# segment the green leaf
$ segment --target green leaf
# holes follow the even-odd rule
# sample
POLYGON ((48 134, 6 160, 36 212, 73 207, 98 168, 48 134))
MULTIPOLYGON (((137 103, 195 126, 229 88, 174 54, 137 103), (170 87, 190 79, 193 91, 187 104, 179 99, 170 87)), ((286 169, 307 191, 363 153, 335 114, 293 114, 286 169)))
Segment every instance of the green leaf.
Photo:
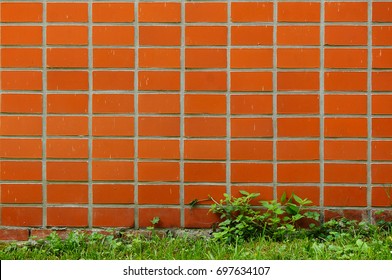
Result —
POLYGON ((246 196, 250 195, 249 194, 247 191, 241 190, 239 191, 241 195, 246 196))
POLYGON ((286 192, 283 192, 283 193, 280 199, 281 203, 284 203, 286 200, 287 196, 286 192))

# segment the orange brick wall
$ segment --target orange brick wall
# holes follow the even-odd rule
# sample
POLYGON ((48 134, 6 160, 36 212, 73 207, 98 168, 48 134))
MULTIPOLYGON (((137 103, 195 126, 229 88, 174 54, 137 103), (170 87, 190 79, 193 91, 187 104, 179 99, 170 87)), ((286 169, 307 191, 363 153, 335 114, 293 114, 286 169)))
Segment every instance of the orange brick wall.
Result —
POLYGON ((20 1, 2 0, 1 5, 1 114, 0 131, 1 237, 20 229, 62 227, 96 228, 101 227, 147 227, 154 216, 160 217, 160 227, 209 227, 216 219, 209 211, 208 201, 193 209, 188 205, 193 199, 222 198, 223 193, 237 195, 240 189, 261 193, 261 199, 277 199, 284 191, 311 199, 324 220, 339 215, 371 220, 376 209, 391 210, 392 153, 392 1, 335 1, 313 0, 309 1, 273 0, 194 1, 106 0, 45 1, 41 0, 20 1))

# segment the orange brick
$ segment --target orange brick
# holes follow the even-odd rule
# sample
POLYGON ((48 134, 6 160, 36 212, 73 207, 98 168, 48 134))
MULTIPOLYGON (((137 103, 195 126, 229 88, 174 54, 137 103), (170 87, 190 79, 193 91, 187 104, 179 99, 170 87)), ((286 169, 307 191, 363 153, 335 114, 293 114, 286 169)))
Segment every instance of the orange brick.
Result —
POLYGON ((272 72, 231 72, 231 90, 234 91, 272 91, 272 72))
POLYGON ((88 158, 88 139, 55 139, 49 138, 51 139, 47 139, 46 148, 47 154, 47 158, 88 158))
POLYGON ((74 48, 70 49, 64 48, 47 48, 47 67, 54 68, 88 68, 88 50, 85 48, 74 48))
POLYGON ((138 104, 139 114, 150 114, 157 113, 161 114, 180 113, 180 96, 177 94, 168 94, 161 93, 157 94, 138 94, 138 104))
POLYGON ((278 2, 278 21, 281 22, 320 22, 320 3, 312 2, 278 2))
POLYGON ((4 90, 42 90, 42 72, 36 71, 1 71, 1 89, 4 90))
POLYGON ((273 41, 273 28, 270 26, 232 26, 231 29, 231 44, 234 46, 244 45, 247 46, 272 45, 273 41))
POLYGON ((273 150, 272 141, 248 140, 231 140, 230 145, 230 154, 231 160, 272 160, 273 156, 273 150))
POLYGON ((139 130, 138 132, 139 136, 163 136, 167 137, 174 136, 180 136, 180 117, 138 117, 138 123, 139 130))
POLYGON ((88 163, 85 161, 68 161, 64 162, 54 161, 56 162, 47 161, 46 176, 48 181, 88 181, 88 163))
POLYGON ((390 185, 391 183, 391 179, 390 175, 392 171, 392 165, 390 164, 372 164, 372 183, 381 184, 386 184, 390 185))
POLYGON ((278 60, 278 67, 281 68, 320 68, 320 51, 317 49, 303 49, 305 48, 295 49, 280 48, 277 50, 278 60))
POLYGON ((20 2, 18 3, 1 3, 0 6, 1 15, 0 18, 1 22, 42 22, 42 3, 26 3, 20 2))
POLYGON ((1 161, 0 164, 1 171, 0 176, 1 181, 38 181, 42 180, 42 163, 38 161, 1 161))
POLYGON ((94 94, 92 98, 93 100, 93 113, 97 114, 98 113, 134 113, 134 98, 133 94, 94 94))
POLYGON ((18 139, 12 138, 8 139, 4 138, 0 138, 0 158, 42 158, 42 144, 41 139, 18 139))
POLYGON ((371 151, 372 156, 372 160, 392 160, 392 142, 390 141, 372 141, 372 153, 371 151))
POLYGON ((160 140, 150 139, 138 139, 138 157, 142 159, 180 159, 180 144, 179 140, 164 140, 158 139, 160 140))
POLYGON ((336 140, 324 140, 324 158, 327 160, 367 160, 367 141, 358 141, 336 140))
POLYGON ((184 165, 184 181, 187 182, 226 182, 226 167, 225 163, 194 163, 186 162, 184 165))
POLYGON ((320 122, 319 118, 278 118, 277 122, 278 124, 278 137, 319 137, 320 133, 320 122))
POLYGON ((184 212, 185 220, 185 224, 184 224, 186 228, 211 228, 214 224, 219 223, 219 216, 216 214, 210 213, 212 212, 207 209, 197 208, 199 209, 185 209, 184 212))
POLYGON ((47 21, 50 22, 88 22, 88 3, 47 3, 47 21))
POLYGON ((367 114, 367 95, 357 95, 335 94, 329 94, 324 96, 324 110, 325 114, 367 114))
POLYGON ((139 9, 138 13, 139 21, 140 22, 175 23, 181 22, 181 3, 160 2, 156 3, 151 2, 145 3, 141 2, 143 3, 139 3, 139 9))
POLYGON ((42 67, 42 50, 35 48, 2 48, 1 50, 1 62, 0 60, 1 67, 8 68, 34 68, 42 67))
POLYGON ((2 225, 5 226, 20 226, 18 227, 25 226, 23 227, 30 226, 42 226, 42 208, 36 207, 2 207, 2 225))
POLYGON ((367 91, 367 72, 326 72, 324 76, 325 84, 325 91, 367 91))
POLYGON ((134 86, 134 75, 133 71, 93 71, 93 89, 96 90, 133 90, 134 86))
POLYGON ((277 86, 279 91, 315 91, 319 90, 319 73, 315 72, 278 72, 278 84, 277 86))
POLYGON ((153 48, 140 48, 139 51, 139 67, 146 68, 180 68, 180 49, 153 48))
POLYGON ((231 5, 231 18, 232 22, 273 22, 273 2, 232 2, 231 5))
POLYGON ((133 140, 123 139, 93 139, 93 143, 92 156, 94 158, 119 159, 130 159, 134 157, 134 144, 133 140))
POLYGON ((278 182, 283 183, 318 183, 320 180, 320 165, 317 163, 286 163, 284 164, 278 164, 277 171, 278 174, 277 177, 278 182))
POLYGON ((342 206, 346 207, 349 206, 361 206, 363 207, 367 205, 367 187, 330 187, 326 186, 324 190, 324 204, 327 206, 342 206))
POLYGON ((86 114, 88 111, 88 94, 47 94, 47 113, 55 113, 59 114, 59 113, 82 114, 86 114))
POLYGON ((70 136, 77 136, 88 135, 88 117, 76 116, 47 116, 47 135, 70 136))
POLYGON ((5 136, 38 136, 42 135, 42 118, 39 116, 0 116, 0 135, 5 136))
POLYGON ((94 208, 93 211, 92 225, 96 227, 108 227, 112 228, 115 227, 134 227, 134 208, 94 208))
POLYGON ((241 48, 239 49, 231 49, 230 54, 230 64, 231 68, 240 68, 238 69, 247 68, 272 68, 273 64, 273 53, 272 49, 253 49, 241 48))
POLYGON ((130 46, 134 45, 134 26, 93 26, 93 37, 92 41, 93 45, 102 46, 106 45, 109 46, 130 46))
POLYGON ((140 46, 181 46, 181 28, 178 26, 139 26, 139 42, 140 46))
POLYGON ((231 118, 231 137, 272 137, 273 133, 272 122, 272 118, 231 118))
POLYGON ((2 203, 42 203, 42 185, 38 184, 1 184, 1 197, 2 203))
POLYGON ((325 125, 324 129, 325 137, 367 137, 367 118, 324 118, 325 125))
POLYGON ((42 45, 42 26, 2 26, 0 30, 1 40, 1 45, 29 45, 38 46, 42 45))
POLYGON ((144 90, 148 91, 153 90, 170 90, 174 91, 180 89, 180 71, 139 71, 139 90, 144 90))
POLYGON ((47 71, 47 90, 62 90, 67 91, 84 90, 88 90, 89 84, 88 75, 88 71, 47 71))
POLYGON ((277 45, 303 45, 305 46, 310 45, 319 45, 320 39, 320 28, 317 26, 278 26, 277 33, 277 45))
POLYGON ((47 202, 53 204, 65 204, 69 203, 82 204, 88 204, 88 185, 84 184, 49 184, 47 187, 47 202))
POLYGON ((156 181, 163 182, 161 181, 170 182, 179 181, 180 175, 180 166, 178 162, 138 162, 138 177, 139 181, 144 182, 151 182, 156 181))
POLYGON ((132 181, 134 178, 134 163, 129 161, 93 161, 92 166, 92 179, 95 181, 132 181))
POLYGON ((231 108, 230 110, 231 114, 272 114, 272 95, 262 95, 258 94, 246 95, 237 95, 231 94, 230 99, 231 97, 230 104, 231 108))
POLYGON ((185 44, 188 46, 227 46, 227 26, 186 26, 185 31, 185 44))
POLYGON ((261 182, 265 183, 273 181, 273 168, 272 164, 266 163, 231 163, 231 182, 236 183, 250 183, 261 182))
POLYGON ((277 160, 319 160, 319 141, 295 141, 289 140, 291 141, 277 141, 277 160))
POLYGON ((307 199, 313 202, 309 205, 319 205, 320 195, 320 191, 319 187, 311 186, 278 186, 277 192, 277 196, 278 198, 282 197, 283 193, 286 193, 286 197, 288 197, 288 198, 294 194, 302 198, 303 199, 307 199))
POLYGON ((106 48, 93 49, 93 66, 96 68, 133 68, 135 63, 134 62, 134 49, 106 48))
POLYGON ((151 226, 152 224, 151 220, 155 217, 160 217, 159 223, 154 227, 161 228, 176 228, 180 227, 180 209, 170 208, 164 207, 164 212, 162 208, 143 208, 139 209, 139 226, 143 228, 151 226))
POLYGON ((372 136, 375 137, 391 137, 392 135, 392 118, 373 118, 372 121, 372 136))
POLYGON ((186 94, 184 104, 186 114, 226 114, 226 96, 222 94, 186 94))
POLYGON ((226 191, 226 187, 224 186, 208 185, 186 185, 184 188, 184 200, 185 204, 189 204, 196 199, 198 200, 198 205, 209 205, 213 203, 214 202, 208 198, 211 197, 216 201, 220 201, 222 199, 224 199, 223 195, 226 191))
POLYGON ((374 115, 381 114, 391 114, 392 102, 392 96, 390 95, 372 95, 372 114, 376 114, 374 115))
POLYGON ((88 45, 88 26, 47 26, 47 39, 46 41, 48 45, 88 45))
POLYGON ((372 90, 375 91, 392 91, 392 86, 390 80, 391 82, 392 76, 392 72, 373 72, 372 75, 372 90))
POLYGON ((92 7, 93 9, 92 13, 93 17, 93 22, 115 22, 128 23, 134 21, 134 3, 98 3, 94 2, 92 7))
POLYGON ((185 67, 188 68, 226 68, 226 64, 227 54, 225 49, 214 49, 190 48, 192 49, 187 48, 185 51, 185 67))
POLYGON ((185 136, 188 137, 226 137, 226 118, 206 117, 190 117, 185 119, 185 136))
POLYGON ((93 184, 93 204, 129 204, 134 202, 134 186, 130 184, 116 184, 113 183, 109 184, 93 184))
POLYGON ((345 45, 350 46, 354 46, 367 45, 367 26, 325 26, 325 45, 332 45, 343 46, 345 45))
POLYGON ((1 100, 0 108, 0 112, 5 113, 42 113, 42 94, 12 94, 2 93, 1 100))
POLYGON ((385 69, 392 68, 392 50, 390 49, 377 49, 373 48, 372 53, 372 67, 375 68, 385 69))
POLYGON ((92 132, 94 136, 134 136, 134 118, 132 117, 121 116, 109 117, 93 117, 92 132))
POLYGON ((226 160, 226 141, 222 140, 186 140, 184 143, 184 159, 196 160, 200 159, 201 160, 209 159, 210 160, 226 160))
POLYGON ((373 22, 391 22, 392 20, 392 3, 388 2, 372 2, 372 18, 373 22))
POLYGON ((324 66, 327 68, 356 68, 358 69, 367 68, 367 50, 363 49, 339 49, 333 48, 335 49, 325 49, 325 57, 324 66))
POLYGON ((302 95, 296 94, 291 94, 289 95, 278 95, 277 100, 277 110, 278 114, 319 114, 319 95, 301 94, 302 95))
POLYGON ((366 163, 362 164, 328 163, 324 163, 324 181, 327 183, 367 183, 367 170, 366 163))
POLYGON ((367 8, 367 2, 326 2, 325 5, 325 21, 328 22, 366 22, 368 13, 367 8))
POLYGON ((392 26, 373 26, 372 29, 372 40, 373 46, 390 46, 392 43, 392 26))
POLYGON ((47 226, 59 226, 80 227, 88 227, 88 208, 70 207, 47 207, 47 226))
POLYGON ((185 89, 188 91, 227 91, 227 72, 185 72, 185 89))
POLYGON ((138 203, 143 204, 179 204, 180 200, 180 192, 179 185, 140 185, 138 189, 138 203), (157 193, 161 194, 158 197, 157 193))
POLYGON ((222 2, 220 3, 206 3, 200 2, 202 3, 193 2, 195 3, 186 3, 185 10, 185 16, 186 14, 185 21, 188 22, 219 22, 223 23, 227 22, 227 4, 222 2))
POLYGON ((390 187, 373 187, 372 190, 372 206, 377 207, 389 207, 391 204, 392 206, 392 192, 390 187))

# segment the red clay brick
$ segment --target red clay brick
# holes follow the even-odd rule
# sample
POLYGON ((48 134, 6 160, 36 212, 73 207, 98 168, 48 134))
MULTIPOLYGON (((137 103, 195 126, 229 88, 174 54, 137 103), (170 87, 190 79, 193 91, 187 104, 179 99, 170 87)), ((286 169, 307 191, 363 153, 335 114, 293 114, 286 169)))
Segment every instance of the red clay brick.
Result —
POLYGON ((92 179, 95 181, 130 181, 134 179, 134 163, 129 161, 93 161, 92 166, 92 179))
POLYGON ((88 139, 55 139, 51 138, 47 140, 46 150, 47 154, 47 158, 88 158, 88 139))
POLYGON ((226 114, 226 96, 222 94, 186 94, 184 102, 185 112, 187 114, 226 114))
POLYGON ((186 46, 225 46, 227 43, 227 26, 187 26, 185 29, 185 42, 186 46))
POLYGON ((170 23, 176 23, 181 22, 181 3, 160 2, 156 3, 150 2, 145 3, 141 2, 143 3, 139 3, 139 8, 138 12, 139 22, 170 23))
POLYGON ((22 94, 2 93, 0 108, 0 112, 5 113, 28 113, 32 114, 37 113, 42 113, 42 94, 22 94))
POLYGON ((196 22, 218 22, 223 23, 227 22, 227 4, 222 2, 220 3, 202 3, 194 2, 192 3, 186 3, 185 8, 185 21, 193 23, 196 22))
POLYGON ((186 162, 184 165, 184 178, 185 182, 225 182, 226 178, 226 167, 225 163, 194 163, 186 162))
POLYGON ((48 184, 47 189, 47 202, 53 204, 72 204, 70 203, 79 204, 88 204, 88 185, 84 184, 48 184))
POLYGON ((96 227, 134 227, 134 209, 130 208, 93 208, 92 225, 96 227))
POLYGON ((179 204, 180 200, 180 192, 179 185, 139 185, 138 192, 138 203, 143 204, 179 204), (158 197, 157 193, 161 194, 158 197))
POLYGON ((93 9, 92 13, 93 17, 93 22, 105 22, 128 23, 134 21, 134 3, 101 3, 95 2, 92 7, 93 9))
POLYGON ((253 183, 260 182, 265 183, 272 182, 273 178, 273 168, 272 164, 266 163, 231 163, 231 183, 253 183))
POLYGON ((155 181, 162 182, 160 181, 172 182, 179 181, 180 175, 180 166, 178 162, 138 162, 138 177, 139 181, 146 182, 151 182, 155 181))
POLYGON ((151 139, 139 139, 138 144, 138 157, 142 159, 180 159, 180 145, 179 140, 173 140, 151 139))
POLYGON ((130 184, 116 184, 113 183, 109 184, 93 184, 93 204, 129 204, 134 202, 134 186, 130 184))
POLYGON ((1 184, 1 202, 5 204, 10 203, 16 204, 25 203, 42 203, 42 185, 38 184, 1 184))

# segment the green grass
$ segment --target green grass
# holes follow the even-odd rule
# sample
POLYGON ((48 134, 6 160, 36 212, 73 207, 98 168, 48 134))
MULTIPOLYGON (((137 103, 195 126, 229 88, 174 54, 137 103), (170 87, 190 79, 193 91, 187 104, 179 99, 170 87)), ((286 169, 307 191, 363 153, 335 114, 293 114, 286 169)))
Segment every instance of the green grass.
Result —
POLYGON ((337 222, 311 230, 298 231, 295 236, 289 236, 281 241, 270 240, 262 237, 247 241, 240 241, 229 243, 222 243, 213 238, 184 236, 180 237, 160 237, 154 233, 149 237, 126 234, 120 237, 97 233, 87 234, 77 231, 73 232, 64 240, 54 233, 42 240, 33 240, 23 243, 4 243, 0 245, 0 259, 16 259, 20 260, 33 259, 55 260, 59 259, 68 260, 72 259, 115 260, 127 259, 138 260, 179 260, 183 259, 190 260, 225 260, 229 259, 238 260, 266 259, 273 260, 331 260, 347 259, 360 260, 373 260, 392 259, 392 238, 391 225, 381 227, 365 224, 360 224, 347 221, 342 223, 337 222))

